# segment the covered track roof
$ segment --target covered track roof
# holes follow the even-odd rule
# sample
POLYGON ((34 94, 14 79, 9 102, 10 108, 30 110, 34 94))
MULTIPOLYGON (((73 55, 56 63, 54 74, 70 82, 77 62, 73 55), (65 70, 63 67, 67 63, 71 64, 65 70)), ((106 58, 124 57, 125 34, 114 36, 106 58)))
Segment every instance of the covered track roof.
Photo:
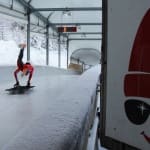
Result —
MULTIPOLYGON (((24 20, 27 24, 27 47, 29 53, 30 49, 30 45, 28 43, 30 43, 30 36, 29 32, 39 33, 42 34, 46 34, 49 38, 53 36, 59 39, 57 40, 61 42, 61 36, 66 38, 66 44, 67 40, 71 41, 68 47, 70 55, 74 51, 81 48, 88 48, 86 47, 97 49, 99 52, 101 48, 102 16, 102 1, 96 0, 90 1, 92 0, 75 0, 77 1, 71 0, 52 0, 54 1, 46 0, 0 0, 0 7, 1 9, 0 14, 3 13, 3 14, 24 20), (58 27, 65 27, 69 27, 71 26, 76 27, 77 31, 75 32, 64 32, 58 33, 58 27)), ((48 55, 48 42, 47 45, 47 51, 46 55, 48 55)), ((28 59, 30 59, 30 57, 28 54, 28 59)), ((48 63, 48 57, 47 59, 47 65, 48 63)))

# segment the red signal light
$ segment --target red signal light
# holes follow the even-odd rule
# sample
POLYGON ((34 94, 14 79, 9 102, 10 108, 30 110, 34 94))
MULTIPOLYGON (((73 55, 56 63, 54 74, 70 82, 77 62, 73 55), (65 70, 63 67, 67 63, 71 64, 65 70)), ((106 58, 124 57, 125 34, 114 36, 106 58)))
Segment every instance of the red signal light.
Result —
POLYGON ((58 29, 58 32, 77 32, 77 27, 73 26, 75 27, 60 27, 56 28, 58 29))

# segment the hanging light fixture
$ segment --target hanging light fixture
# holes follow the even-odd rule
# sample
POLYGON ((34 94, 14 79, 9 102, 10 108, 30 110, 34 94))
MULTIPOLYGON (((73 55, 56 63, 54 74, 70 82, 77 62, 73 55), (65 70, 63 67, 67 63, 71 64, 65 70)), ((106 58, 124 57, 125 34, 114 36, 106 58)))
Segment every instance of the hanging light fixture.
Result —
POLYGON ((62 12, 62 15, 68 17, 72 16, 72 15, 71 11, 66 10, 62 12))

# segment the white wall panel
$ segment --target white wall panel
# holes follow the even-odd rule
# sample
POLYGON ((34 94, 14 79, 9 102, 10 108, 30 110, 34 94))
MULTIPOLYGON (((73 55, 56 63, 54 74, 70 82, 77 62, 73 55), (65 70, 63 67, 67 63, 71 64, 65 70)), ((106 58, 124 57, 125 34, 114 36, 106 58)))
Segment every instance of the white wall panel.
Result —
POLYGON ((148 0, 143 1, 139 0, 108 0, 108 30, 107 37, 108 35, 107 41, 108 45, 107 52, 107 90, 106 96, 107 94, 106 101, 106 136, 107 136, 130 145, 144 150, 149 150, 150 146, 149 141, 140 133, 144 130, 146 138, 150 138, 150 117, 141 125, 137 125, 131 122, 128 118, 125 112, 125 108, 124 106, 127 99, 133 99, 142 101, 150 105, 150 98, 137 97, 136 95, 131 97, 126 97, 124 91, 124 85, 125 75, 129 73, 128 70, 129 63, 132 50, 137 31, 141 22, 143 17, 150 7, 150 1, 148 0))

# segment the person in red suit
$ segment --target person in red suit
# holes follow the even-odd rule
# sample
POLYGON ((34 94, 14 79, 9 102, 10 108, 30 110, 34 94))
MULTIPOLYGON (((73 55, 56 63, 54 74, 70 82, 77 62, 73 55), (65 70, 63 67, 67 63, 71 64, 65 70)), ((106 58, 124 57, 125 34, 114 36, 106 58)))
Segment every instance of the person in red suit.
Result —
POLYGON ((14 72, 14 76, 16 81, 16 85, 15 83, 14 86, 19 86, 19 81, 17 76, 18 72, 22 71, 20 72, 22 72, 21 76, 22 74, 22 78, 25 74, 26 76, 29 75, 27 83, 27 86, 30 86, 30 81, 31 81, 34 69, 32 65, 28 62, 27 62, 24 64, 22 60, 23 59, 24 49, 26 46, 26 44, 21 44, 19 45, 20 49, 20 52, 18 56, 17 63, 17 68, 14 72))

